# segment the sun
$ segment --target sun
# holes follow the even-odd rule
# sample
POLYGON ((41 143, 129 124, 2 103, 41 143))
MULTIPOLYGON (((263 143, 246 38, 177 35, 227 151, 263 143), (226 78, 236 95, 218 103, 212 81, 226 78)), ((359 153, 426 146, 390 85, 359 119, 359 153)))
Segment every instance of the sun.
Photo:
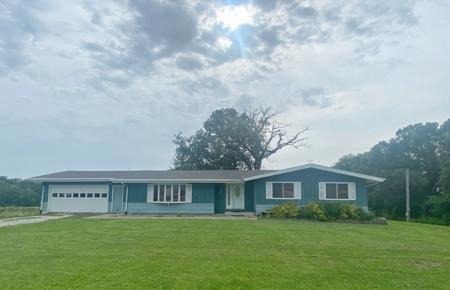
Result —
POLYGON ((219 8, 216 12, 217 18, 217 22, 222 24, 222 26, 232 31, 236 30, 240 25, 245 24, 253 24, 254 20, 254 9, 252 5, 230 5, 219 8))

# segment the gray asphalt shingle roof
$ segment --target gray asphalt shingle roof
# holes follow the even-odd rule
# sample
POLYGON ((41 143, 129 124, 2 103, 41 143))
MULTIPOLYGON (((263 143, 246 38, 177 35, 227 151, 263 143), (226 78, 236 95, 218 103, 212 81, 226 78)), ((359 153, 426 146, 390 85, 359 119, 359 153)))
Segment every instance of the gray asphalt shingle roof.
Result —
POLYGON ((198 180, 202 179, 203 180, 238 180, 249 177, 276 171, 277 170, 256 170, 250 171, 228 170, 132 170, 128 171, 65 171, 39 176, 33 177, 33 179, 73 179, 71 178, 80 179, 116 179, 120 180, 135 179, 164 180, 184 180, 189 179, 198 180))

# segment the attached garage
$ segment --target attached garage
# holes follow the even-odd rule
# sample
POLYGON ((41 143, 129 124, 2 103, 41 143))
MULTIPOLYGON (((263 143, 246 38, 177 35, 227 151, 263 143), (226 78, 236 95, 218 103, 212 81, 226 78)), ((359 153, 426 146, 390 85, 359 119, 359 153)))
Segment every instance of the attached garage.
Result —
POLYGON ((104 213, 108 212, 108 205, 109 185, 105 184, 100 185, 49 185, 48 200, 48 212, 81 212, 104 213))

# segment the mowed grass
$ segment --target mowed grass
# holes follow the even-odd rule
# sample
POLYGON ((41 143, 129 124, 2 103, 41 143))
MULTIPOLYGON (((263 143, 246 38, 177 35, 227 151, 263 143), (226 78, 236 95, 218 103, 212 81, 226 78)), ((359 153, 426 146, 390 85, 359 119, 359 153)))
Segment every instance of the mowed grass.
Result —
POLYGON ((39 215, 40 211, 41 210, 37 207, 0 207, 0 219, 29 216, 39 215))
POLYGON ((67 289, 74 288, 107 289, 170 288, 187 289, 205 288, 220 289, 244 288, 257 289, 269 288, 274 289, 314 288, 337 289, 450 289, 450 227, 390 221, 389 226, 276 220, 127 219, 93 219, 77 217, 0 229, 0 288, 35 289, 43 288, 67 289))

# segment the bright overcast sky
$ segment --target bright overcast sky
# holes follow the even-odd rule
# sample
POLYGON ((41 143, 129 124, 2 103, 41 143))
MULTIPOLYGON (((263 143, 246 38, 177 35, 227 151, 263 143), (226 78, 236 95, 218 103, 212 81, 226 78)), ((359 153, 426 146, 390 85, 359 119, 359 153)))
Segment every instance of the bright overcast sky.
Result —
POLYGON ((34 1, 0 0, 0 176, 25 177, 63 170, 168 169, 175 151, 171 141, 177 132, 192 134, 214 109, 226 107, 271 106, 282 113, 280 119, 293 124, 292 131, 306 126, 310 127, 308 149, 286 149, 263 164, 264 168, 281 168, 299 165, 310 160, 330 166, 345 154, 363 152, 379 141, 393 137, 396 129, 411 123, 431 121, 441 122, 450 117, 450 2, 445 0, 425 1, 348 1, 221 1, 151 1, 141 0, 119 1, 34 1))

